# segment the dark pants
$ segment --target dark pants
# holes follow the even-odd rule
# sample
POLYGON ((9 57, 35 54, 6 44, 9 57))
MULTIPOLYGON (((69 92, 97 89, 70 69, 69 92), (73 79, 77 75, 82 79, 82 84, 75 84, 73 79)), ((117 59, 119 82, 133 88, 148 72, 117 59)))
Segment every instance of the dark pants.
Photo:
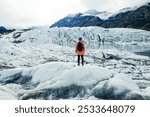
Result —
POLYGON ((82 65, 84 65, 84 59, 83 55, 78 55, 78 67, 80 64, 80 57, 82 61, 82 65))

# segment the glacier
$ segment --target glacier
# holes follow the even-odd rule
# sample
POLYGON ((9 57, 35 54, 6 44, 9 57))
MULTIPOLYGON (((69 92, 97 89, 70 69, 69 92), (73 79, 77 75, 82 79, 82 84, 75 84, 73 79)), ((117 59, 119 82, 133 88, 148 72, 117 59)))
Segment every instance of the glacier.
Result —
POLYGON ((19 29, 8 34, 1 35, 0 40, 0 99, 11 100, 28 100, 37 99, 48 100, 71 99, 95 99, 93 100, 102 99, 150 99, 150 55, 146 54, 140 55, 139 52, 143 53, 146 51, 150 51, 150 32, 148 31, 134 29, 112 28, 108 29, 99 27, 88 27, 80 28, 82 27, 66 28, 50 28, 47 26, 43 27, 34 27, 25 30, 19 29), (77 58, 75 52, 75 43, 81 35, 86 43, 85 66, 77 66, 77 58), (99 36, 103 41, 105 42, 99 41, 99 36))

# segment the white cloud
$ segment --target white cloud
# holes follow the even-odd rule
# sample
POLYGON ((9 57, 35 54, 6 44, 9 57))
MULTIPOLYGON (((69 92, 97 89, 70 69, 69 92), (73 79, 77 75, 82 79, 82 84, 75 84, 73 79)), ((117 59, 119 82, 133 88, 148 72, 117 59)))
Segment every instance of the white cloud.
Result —
POLYGON ((0 0, 0 25, 19 26, 39 25, 44 25, 48 24, 49 25, 57 20, 58 20, 63 17, 70 13, 80 12, 79 11, 80 9, 81 11, 83 7, 81 7, 80 0, 73 1, 71 0, 0 0))
POLYGON ((41 25, 49 25, 60 19, 69 14, 72 13, 82 12, 87 10, 90 9, 105 10, 114 11, 122 8, 125 6, 132 6, 138 4, 140 4, 147 1, 148 3, 148 0, 0 0, 0 25, 9 26, 22 26, 41 25))
POLYGON ((150 0, 81 0, 82 4, 88 9, 96 9, 101 11, 106 10, 112 12, 114 12, 126 7, 131 7, 138 6, 145 3, 149 1, 150 0))

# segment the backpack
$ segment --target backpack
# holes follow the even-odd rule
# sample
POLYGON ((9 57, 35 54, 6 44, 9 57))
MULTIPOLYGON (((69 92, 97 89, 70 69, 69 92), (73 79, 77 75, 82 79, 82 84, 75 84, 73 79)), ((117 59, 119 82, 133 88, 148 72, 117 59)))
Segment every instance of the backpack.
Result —
POLYGON ((80 42, 78 42, 77 49, 78 51, 82 51, 83 49, 83 44, 80 42))

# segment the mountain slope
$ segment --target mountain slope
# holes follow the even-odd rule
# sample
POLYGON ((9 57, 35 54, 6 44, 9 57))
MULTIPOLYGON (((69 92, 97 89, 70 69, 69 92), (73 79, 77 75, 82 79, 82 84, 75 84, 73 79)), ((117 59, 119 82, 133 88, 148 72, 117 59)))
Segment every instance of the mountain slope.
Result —
POLYGON ((2 26, 0 26, 0 30, 6 30, 6 28, 2 26))
POLYGON ((122 9, 119 13, 114 15, 110 13, 106 12, 99 12, 94 10, 90 10, 84 13, 81 13, 77 15, 74 17, 66 17, 58 21, 50 27, 78 27, 95 26, 99 26, 107 28, 118 28, 116 27, 129 28, 142 29, 150 31, 150 5, 149 3, 147 4, 142 6, 138 8, 137 7, 131 8, 122 9))
POLYGON ((109 18, 109 17, 113 15, 111 12, 103 11, 101 12, 91 9, 83 13, 83 16, 94 16, 99 18, 103 20, 105 20, 109 18))
POLYGON ((52 25, 51 27, 79 27, 94 26, 101 25, 103 21, 97 17, 93 16, 82 16, 84 15, 80 13, 78 14, 77 14, 73 16, 68 16, 60 20, 52 25))
POLYGON ((143 6, 133 11, 123 12, 125 13, 120 13, 113 17, 110 17, 108 21, 107 19, 101 26, 103 27, 112 28, 117 27, 132 28, 142 29, 146 30, 150 30, 150 5, 146 5, 144 6, 143 6))
POLYGON ((14 31, 16 29, 9 28, 3 27, 5 26, 0 26, 0 34, 8 34, 14 31))

